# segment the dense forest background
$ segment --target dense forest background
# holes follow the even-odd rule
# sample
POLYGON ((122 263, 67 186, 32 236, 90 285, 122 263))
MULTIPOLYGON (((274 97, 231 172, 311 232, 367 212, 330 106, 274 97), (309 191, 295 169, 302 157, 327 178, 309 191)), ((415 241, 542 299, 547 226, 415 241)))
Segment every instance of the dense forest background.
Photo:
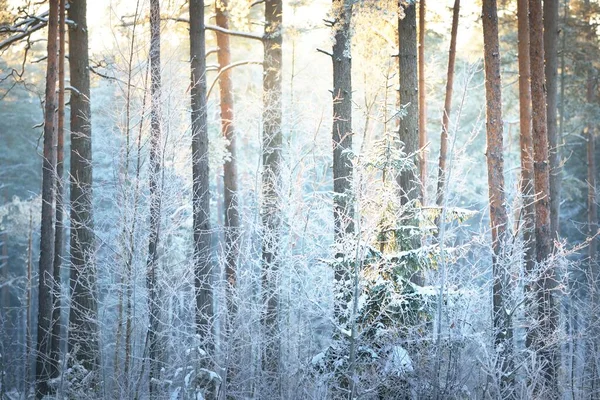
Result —
POLYGON ((600 396, 600 367, 597 181, 600 52, 599 31, 600 4, 593 0, 480 0, 476 1, 300 0, 162 0, 0 0, 0 399, 48 398, 257 399, 586 399, 600 396))

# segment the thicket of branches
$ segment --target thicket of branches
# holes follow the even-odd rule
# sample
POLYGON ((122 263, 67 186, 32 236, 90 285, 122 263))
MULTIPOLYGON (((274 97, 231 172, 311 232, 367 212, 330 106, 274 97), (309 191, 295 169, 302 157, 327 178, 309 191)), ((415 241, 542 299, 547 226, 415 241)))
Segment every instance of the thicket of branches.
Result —
POLYGON ((339 399, 585 399, 598 395, 599 337, 595 142, 599 95, 597 17, 600 5, 590 0, 480 2, 441 10, 426 1, 263 1, 115 2, 102 7, 80 0, 10 5, 0 0, 0 136, 6 145, 0 150, 0 398, 339 399))

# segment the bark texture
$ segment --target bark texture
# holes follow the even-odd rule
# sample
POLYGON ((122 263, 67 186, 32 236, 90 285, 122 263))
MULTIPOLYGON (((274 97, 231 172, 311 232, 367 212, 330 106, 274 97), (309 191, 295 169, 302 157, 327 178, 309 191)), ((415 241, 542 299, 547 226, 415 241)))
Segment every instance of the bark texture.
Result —
POLYGON ((262 249, 263 271, 262 281, 263 301, 266 308, 263 319, 265 347, 262 363, 263 374, 270 392, 276 397, 279 393, 279 364, 280 350, 277 308, 278 308, 278 290, 279 262, 277 252, 279 244, 281 218, 280 214, 281 198, 282 132, 281 128, 282 116, 282 81, 281 77, 282 57, 282 0, 265 0, 264 54, 263 97, 263 139, 262 210, 263 240, 262 249))
POLYGON ((534 202, 534 174, 532 128, 531 92, 530 80, 531 76, 529 47, 530 49, 530 39, 528 13, 528 0, 518 0, 518 42, 519 83, 520 121, 521 173, 521 194, 523 203, 521 215, 523 239, 527 247, 525 254, 525 266, 528 273, 533 271, 535 260, 535 237, 534 233, 535 225, 534 219, 535 215, 534 202))
MULTIPOLYGON (((399 54, 400 104, 407 107, 407 115, 399 121, 399 137, 404 145, 404 150, 415 167, 419 167, 417 155, 419 148, 419 110, 417 51, 416 6, 413 2, 404 6, 405 17, 398 22, 399 40, 399 54)), ((397 181, 400 188, 400 200, 402 205, 419 198, 421 187, 419 181, 418 174, 414 168, 407 168, 398 174, 397 181)))
MULTIPOLYGON (((549 152, 544 66, 544 51, 542 9, 541 0, 529 0, 530 42, 532 117, 534 169, 535 214, 536 261, 541 264, 546 262, 552 251, 552 238, 550 222, 549 152)), ((534 339, 534 343, 542 368, 542 381, 537 391, 551 398, 555 398, 558 392, 557 381, 557 370, 556 349, 551 341, 557 327, 557 320, 558 316, 553 292, 556 284, 553 267, 549 264, 536 284, 537 321, 540 325, 534 339)))
POLYGON ((86 14, 87 5, 85 0, 69 1, 68 18, 76 23, 69 27, 69 48, 70 86, 77 90, 71 91, 70 104, 70 140, 71 144, 70 157, 70 216, 71 220, 70 243, 71 270, 70 275, 71 297, 71 305, 69 317, 69 353, 88 370, 97 372, 99 366, 95 250, 95 246, 92 201, 92 143, 88 41, 88 34, 86 14))
POLYGON ((48 382, 52 374, 52 364, 50 360, 50 356, 52 321, 52 311, 54 303, 53 288, 53 267, 55 234, 54 225, 55 186, 56 150, 54 146, 56 138, 55 111, 57 103, 56 94, 56 86, 58 75, 58 62, 57 58, 58 44, 58 1, 51 1, 48 19, 47 70, 46 75, 45 104, 42 175, 42 205, 40 243, 39 274, 38 317, 36 369, 36 398, 41 398, 50 392, 48 382))
POLYGON ((508 276, 504 260, 503 247, 506 240, 508 218, 505 204, 504 185, 503 131, 501 87, 500 56, 498 37, 498 20, 496 0, 484 0, 482 11, 484 43, 484 58, 486 102, 487 167, 490 215, 493 255, 493 313, 494 343, 496 348, 501 345, 504 350, 498 356, 498 366, 502 372, 502 397, 510 392, 510 380, 508 376, 512 369, 512 328, 510 318, 506 311, 507 307, 508 276))
POLYGON ((559 7, 558 0, 544 0, 543 5, 544 43, 545 65, 545 73, 547 96, 546 100, 547 108, 547 127, 549 150, 549 161, 550 215, 550 226, 552 239, 557 239, 559 232, 560 202, 561 179, 560 156, 557 125, 558 89, 558 39, 559 35, 558 18, 558 11, 559 7))
POLYGON ((440 149, 437 188, 436 205, 442 206, 444 202, 445 190, 445 182, 447 169, 446 165, 447 157, 447 150, 451 108, 452 104, 453 87, 456 52, 456 43, 460 6, 460 0, 455 0, 453 10, 453 15, 451 33, 451 39, 449 52, 447 76, 446 89, 444 107, 442 118, 442 129, 440 143, 440 149))
MULTIPOLYGON (((353 168, 349 153, 352 149, 352 116, 351 35, 350 28, 352 9, 352 3, 347 0, 333 0, 333 9, 339 11, 333 28, 335 33, 332 56, 333 68, 333 116, 332 135, 333 157, 334 211, 335 238, 339 243, 345 235, 354 233, 354 223, 353 218, 354 210, 352 198, 352 182, 353 168)), ((336 280, 341 281, 344 277, 339 270, 336 276, 336 280)))

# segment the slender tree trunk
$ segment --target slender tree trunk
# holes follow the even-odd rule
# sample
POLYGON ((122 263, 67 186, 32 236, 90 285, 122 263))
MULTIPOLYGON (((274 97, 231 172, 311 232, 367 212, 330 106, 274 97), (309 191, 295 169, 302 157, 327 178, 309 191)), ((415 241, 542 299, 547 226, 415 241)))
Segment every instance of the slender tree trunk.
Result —
MULTIPOLYGON (((524 257, 526 274, 530 276, 533 271, 536 259, 535 246, 535 238, 534 177, 533 151, 532 128, 531 91, 530 81, 531 77, 530 60, 530 39, 528 14, 529 10, 528 0, 518 0, 517 6, 518 22, 518 34, 519 90, 520 112, 520 136, 521 158, 521 186, 522 206, 521 215, 523 238, 526 248, 524 257)), ((526 339, 526 347, 531 348, 535 331, 528 331, 526 339)), ((531 289, 528 285, 527 290, 531 289)))
MULTIPOLYGON (((226 278, 229 285, 233 289, 236 284, 236 265, 239 249, 239 233, 240 226, 237 195, 237 171, 236 140, 234 120, 234 105, 233 98, 232 69, 222 71, 219 78, 220 90, 221 128, 223 136, 227 139, 226 149, 231 156, 223 165, 224 179, 224 217, 226 252, 226 278)), ((217 32, 218 59, 220 71, 231 64, 229 35, 217 32)), ((228 0, 221 0, 216 7, 216 25, 224 29, 229 29, 229 23, 227 13, 228 0)), ((230 302, 229 310, 233 318, 234 310, 230 302)))
POLYGON ((263 136, 262 140, 263 164, 262 187, 263 196, 262 213, 263 235, 262 253, 263 269, 262 281, 263 301, 266 310, 263 316, 264 337, 265 341, 262 368, 267 387, 271 395, 278 396, 280 388, 279 381, 279 372, 280 342, 277 311, 279 302, 278 290, 279 270, 278 249, 281 225, 280 209, 281 205, 282 123, 282 81, 281 77, 282 59, 282 0, 265 0, 265 7, 263 99, 263 136))
POLYGON ((71 270, 70 276, 71 296, 71 305, 69 319, 69 352, 74 359, 92 373, 97 373, 99 366, 99 354, 97 316, 96 272, 95 257, 95 243, 92 201, 92 143, 89 64, 88 48, 87 7, 86 0, 74 0, 69 2, 68 18, 76 24, 69 26, 69 46, 70 86, 74 88, 70 97, 70 141, 71 145, 70 156, 70 202, 71 209, 70 220, 70 248, 71 270))
MULTIPOLYGON (((232 70, 224 68, 231 64, 230 44, 229 35, 217 32, 218 61, 221 72, 219 76, 220 94, 221 132, 226 141, 226 148, 229 153, 229 158, 223 163, 223 212, 218 214, 223 217, 225 243, 226 277, 227 331, 232 332, 236 311, 236 304, 234 298, 234 291, 236 284, 237 261, 239 253, 240 223, 238 205, 237 165, 236 146, 236 138, 234 120, 234 103, 232 77, 232 70)), ((221 0, 216 2, 216 25, 224 29, 229 29, 228 10, 228 0, 221 0)), ((235 372, 233 361, 228 362, 227 379, 230 382, 235 372)), ((230 345, 229 354, 233 354, 234 348, 230 345)), ((233 344, 231 336, 229 342, 233 344)))
POLYGON ((149 317, 148 344, 150 391, 150 398, 157 398, 159 389, 155 382, 160 378, 160 361, 159 328, 160 310, 157 285, 158 251, 160 236, 161 204, 162 196, 160 184, 162 151, 161 146, 162 139, 161 124, 162 111, 161 106, 161 69, 160 46, 160 0, 150 0, 150 28, 151 32, 150 45, 150 58, 151 84, 150 88, 151 104, 149 175, 150 209, 149 242, 147 264, 147 278, 149 317))
POLYGON ((561 174, 557 122, 558 71, 558 38, 559 34, 558 17, 559 0, 544 0, 543 7, 544 40, 545 70, 547 97, 546 101, 547 105, 547 122, 549 153, 549 163, 550 167, 549 174, 551 236, 554 240, 558 237, 559 229, 560 198, 561 182, 561 174))
MULTIPOLYGON (((354 216, 354 198, 352 189, 353 167, 349 153, 352 149, 352 73, 351 45, 352 35, 351 30, 352 0, 333 0, 332 5, 335 15, 333 29, 335 34, 332 54, 333 72, 333 112, 332 137, 333 159, 334 213, 335 243, 341 245, 348 235, 352 235, 355 229, 354 216)), ((335 295, 340 297, 339 303, 335 305, 336 319, 342 324, 347 321, 348 296, 346 283, 352 278, 351 269, 345 263, 337 266, 334 272, 336 285, 340 292, 335 295)), ((353 352, 351 351, 350 367, 340 379, 339 385, 344 392, 343 396, 351 396, 353 392, 352 378, 353 352)), ((342 258, 347 255, 340 250, 338 256, 342 258)), ((351 349, 356 338, 351 337, 351 349)))
POLYGON ((60 322, 61 316, 61 270, 64 242, 63 224, 64 192, 64 140, 65 74, 65 0, 60 0, 59 5, 59 41, 58 64, 58 104, 57 127, 57 134, 56 197, 55 224, 55 237, 53 267, 53 277, 55 285, 55 300, 52 315, 52 324, 51 361, 53 365, 51 373, 52 378, 58 377, 60 364, 60 350, 61 328, 60 322))
POLYGON ((31 362, 32 340, 32 323, 31 316, 32 312, 31 308, 32 304, 33 280, 33 216, 30 210, 29 223, 28 245, 27 252, 27 281, 26 304, 26 334, 25 341, 26 345, 25 364, 25 369, 24 386, 26 395, 28 398, 31 388, 31 362))
MULTIPOLYGON (((552 236, 550 222, 550 200, 547 119, 544 67, 544 51, 542 9, 541 0, 529 0, 531 83, 532 107, 532 118, 534 161, 535 218, 536 260, 540 265, 547 261, 552 251, 552 236)), ((552 398, 558 394, 557 377, 557 365, 555 347, 549 340, 553 337, 557 326, 557 312, 553 293, 556 283, 553 267, 549 265, 537 282, 536 293, 538 308, 537 320, 540 324, 540 328, 536 337, 536 347, 542 367, 542 378, 541 387, 547 397, 552 398)))
POLYGON ((493 317, 494 341, 495 349, 502 345, 502 354, 498 354, 499 366, 502 373, 502 390, 501 397, 510 395, 512 380, 507 377, 512 371, 512 327, 509 314, 507 316, 508 277, 503 252, 503 247, 506 240, 508 219, 505 202, 504 189, 503 130, 501 89, 500 56, 498 37, 498 21, 496 0, 484 0, 482 8, 484 43, 486 104, 487 160, 489 201, 493 256, 493 317))
POLYGON ((427 175, 427 153, 425 149, 427 142, 427 121, 425 79, 425 38, 426 16, 426 0, 420 0, 419 5, 419 21, 418 44, 418 89, 419 103, 418 107, 419 113, 419 150, 420 148, 419 158, 420 194, 420 200, 423 205, 426 201, 427 175))
POLYGON ((210 228, 208 142, 206 92, 206 75, 204 13, 204 0, 190 0, 190 40, 191 80, 192 84, 191 93, 192 149, 193 178, 194 252, 196 299, 197 314, 196 319, 197 332, 205 339, 205 348, 212 350, 213 297, 211 286, 212 267, 210 249, 210 228))
POLYGON ((58 1, 51 1, 48 22, 47 67, 45 97, 44 141, 43 152, 42 197, 39 272, 39 294, 36 372, 36 398, 41 398, 50 392, 48 382, 51 377, 52 369, 50 358, 52 319, 52 308, 54 303, 53 288, 54 230, 55 181, 56 155, 55 143, 56 139, 55 113, 57 101, 56 96, 56 85, 58 76, 58 62, 57 58, 58 44, 58 1))
MULTIPOLYGON (((354 210, 352 196, 352 182, 353 168, 348 151, 352 150, 352 90, 351 67, 351 28, 352 2, 347 0, 333 0, 333 10, 339 10, 334 27, 335 35, 332 58, 333 66, 333 115, 332 136, 333 158, 334 210, 335 240, 340 243, 345 235, 354 233, 354 210)), ((336 271, 336 280, 340 281, 346 279, 342 271, 336 271)))
MULTIPOLYGON (((404 152, 409 156, 414 165, 418 167, 417 155, 419 148, 419 101, 418 84, 417 51, 416 6, 413 2, 403 6, 405 17, 398 22, 399 42, 399 66, 400 102, 403 106, 407 106, 407 115, 401 119, 399 127, 399 137, 404 145, 404 152)), ((400 201, 402 205, 420 197, 420 186, 418 174, 412 169, 405 169, 398 174, 397 181, 400 188, 400 201)))
POLYGON ((528 0, 518 0, 518 34, 519 90, 520 112, 520 136, 521 158, 521 193, 523 197, 523 209, 522 214, 524 241, 528 247, 525 256, 527 272, 531 272, 535 261, 535 238, 533 234, 534 224, 533 169, 533 149, 532 132, 531 87, 530 82, 531 78, 530 55, 529 51, 530 47, 529 21, 528 17, 529 9, 528 0))
POLYGON ((455 0, 453 10, 453 15, 451 33, 451 39, 449 52, 447 76, 445 100, 442 118, 442 129, 440 143, 440 150, 437 189, 436 204, 441 207, 444 203, 445 189, 445 180, 446 170, 447 146, 450 120, 450 116, 452 101, 456 48, 456 43, 460 6, 460 0, 455 0))

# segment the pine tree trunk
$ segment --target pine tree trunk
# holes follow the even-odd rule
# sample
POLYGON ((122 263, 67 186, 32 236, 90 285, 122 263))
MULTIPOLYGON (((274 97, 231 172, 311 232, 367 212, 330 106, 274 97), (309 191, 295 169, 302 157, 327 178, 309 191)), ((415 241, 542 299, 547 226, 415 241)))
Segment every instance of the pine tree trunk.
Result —
POLYGON ((57 101, 56 96, 56 85, 58 76, 58 61, 57 57, 58 45, 58 1, 51 1, 48 20, 47 69, 46 78, 43 157, 42 190, 42 207, 40 240, 38 316, 36 371, 36 398, 41 398, 50 392, 48 384, 52 371, 50 356, 52 320, 52 310, 54 302, 53 289, 54 232, 55 181, 56 155, 55 142, 56 138, 55 113, 57 101))
MULTIPOLYGON (((230 288, 234 288, 236 284, 236 266, 239 250, 240 221, 239 217, 238 204, 236 140, 234 118, 233 86, 231 70, 226 70, 221 73, 219 78, 220 90, 221 129, 223 137, 227 140, 226 148, 230 156, 224 163, 223 169, 224 175, 223 180, 224 206, 225 248, 226 262, 226 279, 230 288)), ((229 35, 217 32, 218 59, 220 71, 231 64, 230 44, 229 35)), ((227 13, 228 1, 221 0, 216 7, 216 25, 224 29, 229 29, 229 23, 227 13)), ((230 317, 235 313, 230 292, 228 296, 230 317)))
POLYGON ((560 205, 561 177, 557 122, 558 71, 558 38, 559 34, 558 21, 558 0, 544 0, 543 6, 543 10, 545 69, 545 73, 547 96, 546 100, 547 106, 547 124, 549 151, 549 168, 550 214, 551 238, 554 239, 558 238, 559 229, 560 205))
POLYGON ((493 256, 493 312, 494 348, 503 347, 502 354, 498 354, 499 363, 498 367, 502 373, 501 385, 502 395, 511 392, 511 381, 508 374, 512 372, 512 324, 506 310, 508 286, 508 276, 503 255, 503 246, 506 240, 508 219, 505 203, 504 188, 503 130, 500 65, 500 54, 498 38, 498 20, 496 0, 484 0, 482 9, 483 23, 485 75, 486 104, 487 162, 489 201, 493 256))
POLYGON ((27 254, 27 279, 26 302, 26 333, 25 342, 26 346, 25 361, 25 370, 24 383, 25 393, 29 395, 31 387, 31 363, 32 341, 32 320, 31 316, 32 312, 33 272, 33 216, 30 210, 27 254))
POLYGON ((57 127, 57 160, 56 171, 57 175, 56 184, 55 236, 53 267, 53 278, 56 285, 55 291, 58 295, 54 303, 52 318, 52 324, 51 361, 53 364, 51 375, 54 379, 59 375, 61 327, 60 323, 61 315, 61 269, 63 253, 64 239, 63 227, 64 189, 64 124, 65 68, 65 0, 59 0, 59 41, 58 64, 58 104, 57 127))
MULTIPOLYGON (((354 233, 354 209, 352 199, 352 182, 353 168, 348 151, 352 149, 352 90, 351 67, 351 33, 350 29, 352 9, 352 3, 346 0, 333 0, 333 9, 339 11, 334 28, 335 34, 332 57, 333 67, 333 119, 332 132, 333 166, 334 207, 335 241, 342 241, 345 235, 354 233)), ((345 279, 341 271, 336 271, 336 281, 345 279)))
POLYGON ((70 219, 70 248, 71 270, 70 276, 71 296, 71 305, 69 317, 69 351, 74 359, 88 370, 95 373, 99 367, 99 356, 97 310, 95 247, 92 200, 92 143, 88 41, 88 33, 86 16, 87 8, 86 0, 74 0, 69 2, 68 19, 76 23, 69 28, 69 46, 70 86, 76 89, 71 91, 70 102, 70 141, 71 145, 70 156, 70 219))
POLYGON ((204 347, 210 351, 212 347, 213 296, 211 283, 212 271, 210 244, 209 172, 206 91, 206 75, 204 13, 204 0, 190 0, 190 19, 191 96, 192 146, 193 181, 194 249, 196 299, 196 324, 197 332, 205 340, 204 347))
MULTIPOLYGON (((351 29, 352 7, 352 0, 332 0, 332 8, 335 13, 335 21, 333 28, 335 34, 332 52, 333 74, 333 112, 332 137, 333 159, 334 213, 335 242, 340 246, 338 256, 342 258, 349 256, 342 251, 344 239, 353 234, 355 229, 354 218, 354 203, 352 187, 353 167, 349 153, 352 149, 352 70, 351 47, 352 34, 351 29)), ((349 321, 344 317, 348 311, 348 302, 347 283, 352 277, 350 266, 345 264, 337 266, 334 272, 336 285, 340 292, 336 293, 340 300, 335 306, 336 319, 342 324, 349 321)), ((353 393, 351 374, 352 358, 349 370, 340 375, 339 385, 345 396, 349 393, 353 393)), ((356 338, 351 337, 351 349, 356 338)), ((354 352, 350 351, 351 358, 354 352)), ((349 324, 346 329, 351 329, 349 324)))
MULTIPOLYGON (((552 251, 552 236, 550 222, 549 154, 546 109, 546 102, 544 68, 544 51, 542 9, 541 0, 529 0, 531 81, 534 172, 535 214, 536 260, 539 264, 546 262, 552 251)), ((553 337, 557 327, 557 313, 553 291, 556 285, 553 267, 549 265, 536 284, 536 299, 538 306, 538 313, 537 317, 540 327, 536 335, 536 347, 539 359, 543 366, 542 374, 544 393, 551 398, 557 394, 557 374, 556 347, 549 341, 553 337)))
POLYGON ((451 34, 451 39, 449 52, 447 76, 446 89, 444 107, 442 118, 442 129, 440 143, 440 150, 437 189, 436 204, 441 207, 444 203, 445 189, 445 181, 447 169, 446 165, 448 136, 449 130, 452 100, 456 50, 456 43, 460 6, 460 0, 455 0, 454 4, 451 34))
POLYGON ((419 113, 419 148, 421 151, 418 158, 419 162, 420 192, 420 200, 423 205, 426 201, 427 175, 427 152, 425 149, 427 142, 427 122, 426 101, 425 78, 425 38, 426 16, 426 0, 420 0, 419 5, 419 21, 418 44, 418 89, 419 103, 418 107, 419 113))
MULTIPOLYGON (((404 145, 404 152, 410 157, 410 161, 418 168, 417 154, 419 149, 419 102, 418 83, 417 50, 416 6, 413 2, 404 6, 405 17, 398 22, 399 42, 399 67, 400 101, 401 105, 406 106, 407 115, 400 120, 399 131, 399 137, 404 145)), ((403 205, 420 197, 420 186, 418 175, 414 169, 405 169, 398 174, 397 181, 400 188, 400 201, 403 205)))
MULTIPOLYGON (((521 194, 523 203, 521 213, 521 228, 526 249, 524 257, 525 265, 525 270, 528 276, 533 272, 536 260, 535 245, 535 239, 534 176, 533 152, 532 127, 531 92, 530 81, 531 77, 530 60, 530 39, 528 14, 529 10, 528 0, 518 0, 518 36, 519 90, 520 112, 521 182, 521 194)), ((526 338, 526 347, 531 348, 535 332, 529 331, 526 338)), ((527 291, 532 290, 528 286, 527 291)))
POLYGON ((161 69, 160 46, 160 0, 150 0, 150 24, 151 36, 150 40, 151 100, 150 144, 149 169, 150 214, 149 239, 147 265, 147 280, 149 316, 148 345, 150 390, 150 397, 155 399, 158 395, 158 386, 155 379, 160 379, 160 349, 159 340, 160 308, 157 284, 158 254, 158 248, 160 236, 160 230, 162 190, 160 186, 161 168, 161 144, 162 140, 161 125, 162 112, 161 107, 161 69))
POLYGON ((264 335, 265 341, 262 368, 268 391, 277 398, 279 394, 279 364, 280 350, 278 320, 278 305, 279 263, 277 249, 279 242, 281 223, 280 209, 281 201, 282 129, 282 81, 281 77, 282 57, 282 0, 265 0, 265 7, 263 98, 263 171, 262 180, 263 202, 262 208, 263 242, 262 249, 263 271, 262 281, 263 301, 266 311, 263 318, 264 335))

